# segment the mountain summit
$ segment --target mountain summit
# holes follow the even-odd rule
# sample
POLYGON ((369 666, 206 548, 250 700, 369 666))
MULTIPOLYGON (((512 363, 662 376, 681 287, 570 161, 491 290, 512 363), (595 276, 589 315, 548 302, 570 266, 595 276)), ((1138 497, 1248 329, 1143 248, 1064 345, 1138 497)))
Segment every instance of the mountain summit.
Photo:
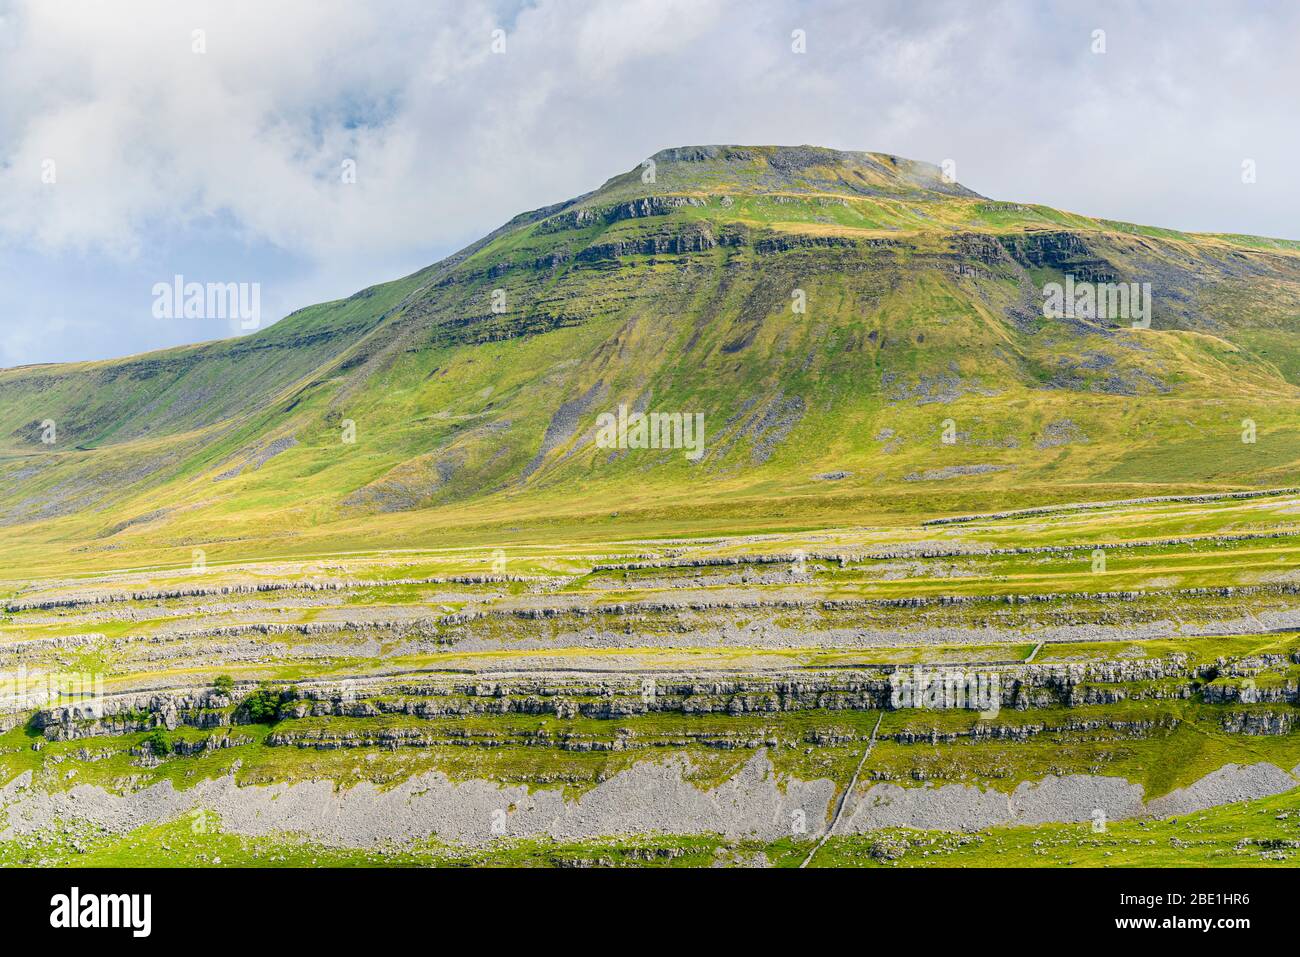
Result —
POLYGON ((945 178, 940 167, 886 154, 835 150, 811 146, 714 146, 675 147, 660 151, 636 169, 610 179, 597 193, 602 199, 633 198, 646 193, 716 192, 726 194, 823 194, 916 199, 954 196, 979 198, 977 194, 945 178))
POLYGON ((632 534, 647 517, 671 514, 702 527, 814 522, 982 507, 1012 488, 1029 501, 1094 497, 1192 485, 1216 490, 1292 483, 1300 473, 1297 404, 1300 399, 1300 243, 1249 237, 1192 234, 1091 218, 1036 205, 990 200, 949 181, 933 166, 888 155, 801 147, 696 146, 663 150, 583 197, 523 214, 466 250, 408 277, 304 310, 245 338, 111 361, 0 370, 0 527, 14 556, 127 551, 162 559, 192 545, 237 551, 327 544, 421 542, 457 527, 495 527, 514 535, 563 523, 623 523, 632 534), (672 436, 688 422, 704 434, 697 454, 684 455, 672 436), (1049 309, 1052 289, 1070 290, 1069 309, 1049 309))

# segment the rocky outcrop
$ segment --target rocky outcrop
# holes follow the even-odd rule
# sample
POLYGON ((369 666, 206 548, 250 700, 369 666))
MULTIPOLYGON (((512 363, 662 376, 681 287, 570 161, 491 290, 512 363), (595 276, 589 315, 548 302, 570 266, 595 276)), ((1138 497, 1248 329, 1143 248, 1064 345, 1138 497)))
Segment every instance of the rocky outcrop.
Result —
POLYGON ((653 195, 619 204, 595 207, 587 206, 566 210, 539 222, 533 231, 538 234, 549 234, 584 229, 599 225, 610 225, 625 220, 667 215, 686 207, 703 207, 709 205, 705 199, 693 196, 653 195))
POLYGON ((1029 231, 1022 233, 999 236, 997 241, 1017 264, 1025 268, 1050 269, 1072 275, 1079 281, 1096 282, 1110 282, 1119 280, 1119 275, 1107 260, 1094 254, 1077 233, 1062 231, 1029 231))
POLYGON ((319 592, 351 591, 367 588, 412 585, 461 584, 496 584, 539 580, 528 576, 484 574, 478 575, 440 576, 421 578, 400 578, 377 580, 315 580, 275 581, 219 585, 200 585, 122 592, 65 595, 40 599, 10 600, 5 605, 6 612, 12 613, 24 611, 91 606, 132 601, 145 602, 201 597, 246 595, 288 591, 319 592))
MULTIPOLYGON (((715 675, 540 672, 463 675, 414 675, 331 682, 316 681, 285 685, 278 696, 280 724, 272 743, 304 740, 292 723, 297 720, 329 718, 352 719, 416 718, 429 720, 515 714, 612 720, 659 713, 738 715, 907 709, 994 711, 1114 704, 1122 701, 1183 699, 1200 693, 1208 703, 1230 703, 1240 699, 1205 681, 1204 666, 1191 667, 1183 653, 1160 658, 995 665, 955 662, 938 668, 883 666, 825 671, 715 675), (903 689, 973 681, 979 686, 968 694, 902 694, 903 689)), ((218 728, 243 720, 236 704, 254 690, 245 683, 229 698, 213 690, 192 689, 111 696, 83 706, 45 709, 36 713, 33 726, 57 740, 179 727, 218 728)), ((1047 725, 989 720, 972 730, 913 730, 898 738, 902 742, 983 736, 1019 738, 1051 730, 1088 730, 1084 724, 1057 721, 1047 725)), ((1243 733, 1263 733, 1256 719, 1224 717, 1243 733)), ((1135 736, 1149 732, 1149 726, 1110 724, 1106 726, 1135 736)), ((400 736, 378 719, 375 734, 400 736)), ((354 740, 368 743, 371 733, 362 731, 354 740)))
POLYGON ((1229 711, 1223 717, 1221 727, 1227 732, 1237 734, 1277 736, 1289 734, 1297 725, 1296 714, 1290 711, 1251 711, 1237 712, 1229 711))

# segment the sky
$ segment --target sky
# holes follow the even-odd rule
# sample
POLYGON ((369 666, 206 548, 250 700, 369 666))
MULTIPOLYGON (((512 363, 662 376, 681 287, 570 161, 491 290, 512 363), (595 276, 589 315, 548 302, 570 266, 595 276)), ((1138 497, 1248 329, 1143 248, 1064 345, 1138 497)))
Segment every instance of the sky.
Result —
POLYGON ((952 159, 960 182, 988 196, 1152 225, 1300 239, 1300 108, 1300 2, 1050 2, 1046 0, 530 0, 121 0, 0 0, 0 366, 113 357, 242 333, 240 319, 160 316, 154 286, 175 281, 257 284, 264 326, 296 309, 410 273, 468 244, 516 214, 586 192, 664 147, 699 144, 806 144, 885 152, 937 163, 952 159))

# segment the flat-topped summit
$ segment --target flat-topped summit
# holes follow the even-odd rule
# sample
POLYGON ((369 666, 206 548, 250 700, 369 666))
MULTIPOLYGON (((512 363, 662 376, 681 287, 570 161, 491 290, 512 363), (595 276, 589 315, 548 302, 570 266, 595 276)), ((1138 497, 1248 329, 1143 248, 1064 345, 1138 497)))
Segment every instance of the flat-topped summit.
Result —
POLYGON ((809 145, 785 146, 698 145, 663 149, 627 172, 611 178, 592 196, 605 200, 649 193, 706 192, 723 194, 826 193, 863 196, 930 198, 954 197, 979 198, 979 194, 945 178, 940 166, 883 153, 847 151, 809 145))

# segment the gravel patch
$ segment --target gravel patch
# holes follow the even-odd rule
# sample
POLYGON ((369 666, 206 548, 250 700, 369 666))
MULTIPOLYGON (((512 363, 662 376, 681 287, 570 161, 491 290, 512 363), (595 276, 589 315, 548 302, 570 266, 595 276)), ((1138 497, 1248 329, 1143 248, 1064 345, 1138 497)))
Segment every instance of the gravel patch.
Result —
POLYGON ((958 465, 926 470, 921 472, 913 472, 903 477, 908 482, 945 480, 959 477, 991 473, 1007 470, 1008 466, 989 464, 976 464, 972 465, 958 465))
MULTIPOLYGON (((506 785, 486 780, 452 781, 440 772, 427 772, 389 789, 363 783, 340 789, 329 780, 240 787, 229 775, 178 792, 169 780, 129 794, 116 794, 94 785, 78 785, 63 793, 33 792, 29 771, 0 789, 7 825, 0 840, 33 833, 68 819, 84 820, 115 833, 205 810, 217 813, 224 831, 251 836, 297 833, 333 845, 358 846, 432 838, 463 844, 483 844, 498 837, 519 838, 547 835, 562 841, 621 834, 720 834, 730 839, 773 840, 790 835, 796 819, 806 822, 806 833, 815 837, 826 828, 837 786, 827 778, 807 781, 780 777, 761 749, 731 779, 704 790, 687 780, 691 767, 683 758, 641 762, 575 798, 566 798, 561 789, 506 785)), ((1227 765, 1186 788, 1145 803, 1141 785, 1108 776, 1068 775, 1021 783, 1011 794, 966 784, 914 787, 878 782, 850 796, 840 822, 841 834, 896 827, 969 832, 995 826, 1088 822, 1100 808, 1107 820, 1172 816, 1292 790, 1298 780, 1270 764, 1246 766, 1227 765)))

